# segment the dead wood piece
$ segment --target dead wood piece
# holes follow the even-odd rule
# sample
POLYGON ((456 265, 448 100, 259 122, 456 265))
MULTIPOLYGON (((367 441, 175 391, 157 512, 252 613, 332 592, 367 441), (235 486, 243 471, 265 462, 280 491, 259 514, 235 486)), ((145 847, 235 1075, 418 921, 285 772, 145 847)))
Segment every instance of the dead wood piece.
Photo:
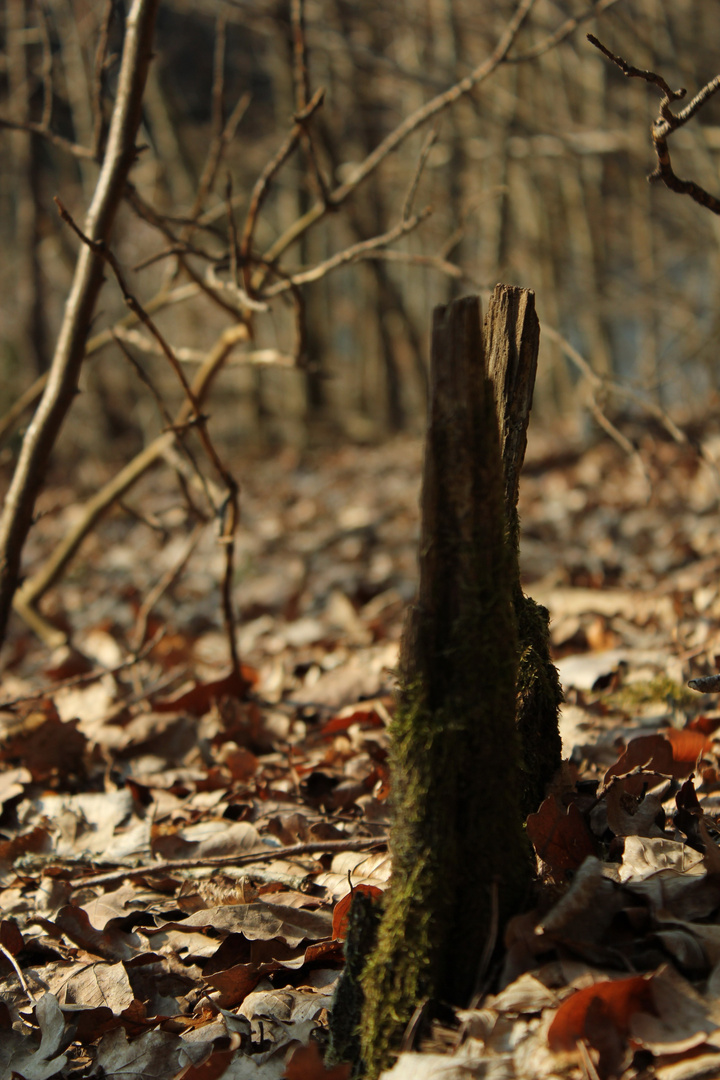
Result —
POLYGON ((361 1057, 368 1075, 375 1076, 385 1065, 417 1003, 427 997, 467 1004, 496 941, 487 937, 496 915, 500 924, 522 907, 533 873, 522 825, 527 803, 526 758, 542 768, 542 787, 554 772, 557 735, 557 674, 548 659, 547 615, 523 595, 519 583, 516 500, 535 376, 539 331, 532 292, 498 285, 482 333, 479 299, 468 296, 434 312, 429 417, 421 498, 420 577, 416 603, 410 611, 401 647, 399 705, 392 727, 393 877, 373 950, 362 975, 361 1057), (532 727, 554 724, 551 771, 534 742, 548 739, 532 727))

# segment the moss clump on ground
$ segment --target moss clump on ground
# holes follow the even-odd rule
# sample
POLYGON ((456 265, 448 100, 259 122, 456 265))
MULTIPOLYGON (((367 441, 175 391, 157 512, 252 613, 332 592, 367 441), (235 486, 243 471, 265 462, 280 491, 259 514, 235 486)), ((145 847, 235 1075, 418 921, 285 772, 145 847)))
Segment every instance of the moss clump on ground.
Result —
POLYGON ((607 696, 607 701, 623 711, 630 711, 644 705, 655 703, 681 707, 697 706, 699 699, 697 693, 678 683, 662 672, 650 680, 642 680, 625 684, 607 696))

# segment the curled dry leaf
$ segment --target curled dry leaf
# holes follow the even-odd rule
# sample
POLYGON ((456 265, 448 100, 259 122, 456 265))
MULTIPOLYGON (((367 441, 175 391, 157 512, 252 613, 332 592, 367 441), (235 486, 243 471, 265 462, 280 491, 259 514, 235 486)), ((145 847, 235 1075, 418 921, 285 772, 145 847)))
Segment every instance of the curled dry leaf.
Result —
POLYGON ((383 890, 375 886, 364 884, 358 884, 348 894, 337 902, 333 912, 333 938, 337 940, 344 940, 347 934, 350 909, 354 894, 360 892, 372 898, 380 898, 383 894, 383 890))
POLYGON ((573 802, 565 809, 554 796, 548 796, 541 805, 537 813, 529 815, 527 822, 527 830, 538 857, 547 864, 553 877, 557 880, 562 880, 568 872, 578 869, 586 857, 596 854, 595 842, 585 821, 577 806, 573 802))
POLYGON ((586 1040, 593 1046, 592 1026, 597 1025, 598 1016, 613 1024, 619 1034, 625 1039, 629 1033, 631 1020, 636 1012, 652 1012, 654 1008, 649 978, 643 974, 622 979, 603 981, 576 991, 560 1005, 548 1031, 548 1043, 554 1051, 573 1051, 580 1040, 586 1040))
POLYGON ((630 741, 625 751, 620 758, 605 774, 604 783, 606 787, 613 776, 623 776, 635 771, 647 772, 680 779, 686 777, 695 769, 698 758, 710 749, 711 742, 704 733, 687 729, 680 730, 670 729, 663 734, 641 736, 630 741))

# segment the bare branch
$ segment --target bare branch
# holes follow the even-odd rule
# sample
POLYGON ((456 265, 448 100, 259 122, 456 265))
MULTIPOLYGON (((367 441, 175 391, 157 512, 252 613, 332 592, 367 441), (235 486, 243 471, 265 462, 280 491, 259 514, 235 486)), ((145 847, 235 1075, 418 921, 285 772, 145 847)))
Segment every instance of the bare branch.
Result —
POLYGON ((8 118, 0 117, 0 128, 29 132, 40 136, 59 148, 79 158, 86 159, 94 159, 95 155, 91 148, 87 148, 49 130, 40 123, 30 121, 24 122, 18 122, 8 118))
MULTIPOLYGON (((358 166, 351 178, 337 187, 328 197, 326 201, 319 201, 285 231, 264 254, 265 262, 272 264, 294 243, 330 210, 339 207, 355 190, 410 134, 486 80, 507 59, 508 53, 522 25, 536 0, 520 0, 517 9, 507 25, 491 55, 468 75, 423 105, 399 124, 358 166)), ((254 288, 259 288, 265 278, 259 273, 253 276, 252 284, 254 288)))
POLYGON ((662 76, 654 72, 631 66, 621 57, 613 53, 590 33, 587 39, 630 78, 639 78, 658 87, 662 93, 658 116, 652 125, 651 135, 657 159, 657 166, 648 176, 649 181, 662 181, 671 191, 687 195, 700 205, 720 216, 720 199, 695 182, 678 177, 673 168, 667 140, 671 134, 690 120, 699 110, 720 88, 720 74, 706 84, 686 107, 675 115, 671 109, 671 102, 683 99, 687 93, 684 87, 674 92, 662 76))
POLYGON ((295 124, 272 159, 268 162, 254 186, 243 232, 240 248, 240 253, 244 269, 246 290, 250 295, 254 290, 250 277, 249 262, 254 232, 261 207, 268 193, 273 178, 296 147, 304 129, 303 121, 307 120, 323 102, 325 89, 319 88, 301 114, 297 116, 295 124))
MULTIPOLYGON (((31 525, 35 503, 55 441, 75 395, 79 373, 85 351, 85 342, 103 279, 104 262, 93 249, 84 244, 78 255, 74 277, 46 387, 35 417, 26 434, 0 522, 0 642, 4 639, 9 614, 18 583, 22 549, 31 525)), ((134 0, 127 18, 125 42, 107 148, 85 224, 85 232, 96 244, 108 238, 130 169, 136 157, 135 139, 141 116, 142 98, 151 57, 155 19, 159 0, 134 0)))
POLYGON ((96 51, 92 91, 93 99, 93 156, 99 160, 102 149, 106 128, 103 112, 103 91, 105 68, 107 59, 109 35, 114 13, 114 5, 113 0, 106 0, 96 51))
POLYGON ((404 202, 401 216, 403 220, 407 220, 411 215, 413 205, 422 174, 431 150, 437 140, 438 132, 437 124, 435 125, 426 138, 421 149, 415 171, 404 202))
POLYGON ((418 214, 403 220, 392 229, 385 233, 353 245, 311 268, 290 275, 286 280, 280 281, 263 290, 263 296, 270 298, 285 292, 292 287, 317 281, 342 265, 368 257, 369 253, 386 246, 413 230, 432 213, 432 208, 428 206, 418 214))
POLYGON ((116 872, 92 875, 75 881, 73 888, 120 883, 125 879, 172 872, 183 869, 192 869, 204 866, 214 867, 247 865, 319 852, 363 851, 368 849, 387 846, 387 837, 377 836, 358 839, 317 841, 296 844, 283 848, 268 848, 264 846, 258 851, 246 854, 193 859, 160 861, 141 867, 128 867, 116 872))
POLYGON ((506 63, 518 63, 538 58, 551 50, 569 37, 582 23, 598 16, 619 1, 617 0, 598 0, 590 10, 580 15, 568 19, 542 41, 528 50, 507 57, 506 63))
MULTIPOLYGON (((15 595, 15 607, 26 620, 43 595, 58 579, 84 539, 111 505, 120 498, 152 467, 159 461, 176 440, 176 433, 192 416, 190 401, 186 399, 174 419, 173 429, 158 436, 86 503, 80 518, 65 535, 50 557, 32 577, 27 578, 15 595)), ((195 402, 200 404, 205 400, 213 380, 235 346, 248 338, 247 328, 242 324, 228 329, 222 334, 194 377, 192 388, 195 402)), ((65 641, 65 635, 60 634, 61 641, 65 641)))

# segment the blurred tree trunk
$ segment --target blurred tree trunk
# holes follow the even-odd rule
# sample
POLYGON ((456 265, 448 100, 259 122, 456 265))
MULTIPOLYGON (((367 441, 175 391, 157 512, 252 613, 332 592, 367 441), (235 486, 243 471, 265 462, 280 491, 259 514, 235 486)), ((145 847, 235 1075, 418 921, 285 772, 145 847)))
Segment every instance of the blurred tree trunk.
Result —
MULTIPOLYGON (((40 205, 40 172, 39 161, 41 138, 37 135, 19 131, 9 133, 13 156, 8 164, 14 174, 12 187, 15 206, 15 260, 20 349, 21 353, 20 367, 24 372, 29 365, 39 375, 49 367, 45 290, 39 255, 41 210, 40 205)), ((25 40, 27 23, 26 0, 7 0, 7 70, 10 93, 15 113, 21 123, 35 118, 31 114, 31 97, 32 74, 28 60, 28 47, 25 40)))

